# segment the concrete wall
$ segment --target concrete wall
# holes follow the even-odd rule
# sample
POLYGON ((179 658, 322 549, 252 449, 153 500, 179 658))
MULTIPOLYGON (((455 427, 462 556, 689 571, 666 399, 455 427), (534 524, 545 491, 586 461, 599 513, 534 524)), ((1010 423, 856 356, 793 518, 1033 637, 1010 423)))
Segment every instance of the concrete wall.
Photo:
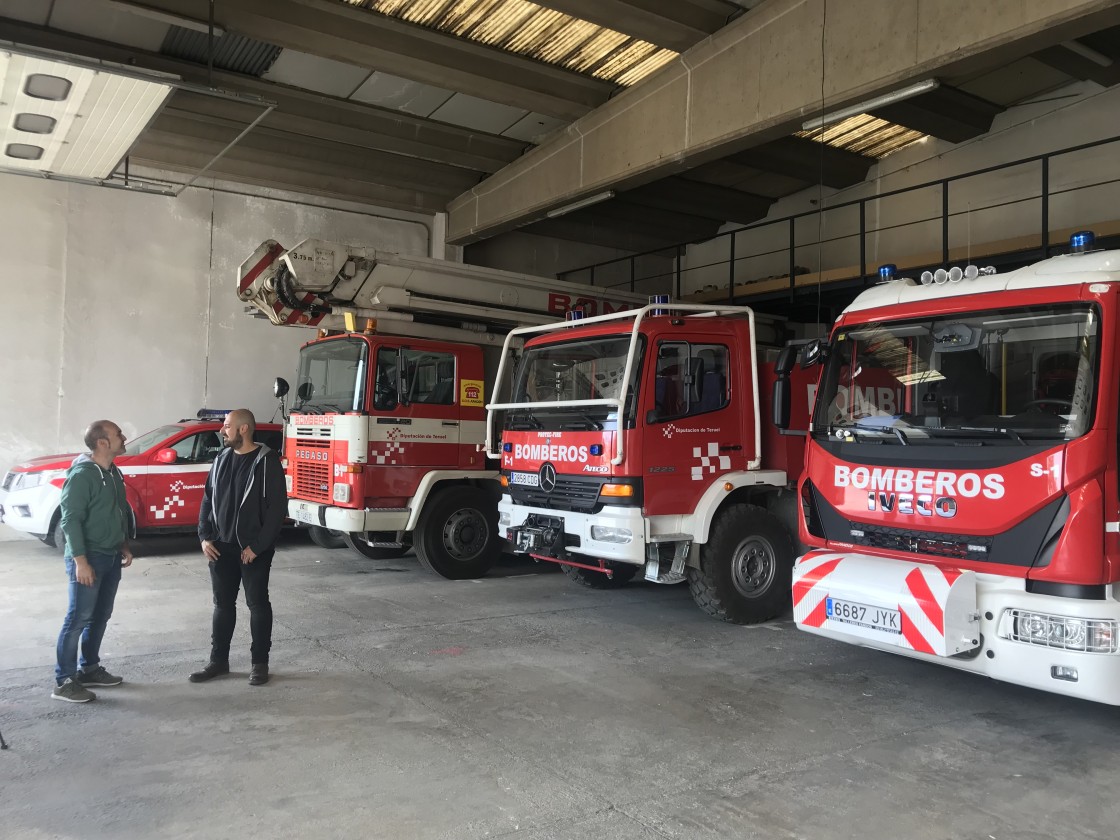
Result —
POLYGON ((215 188, 192 188, 176 199, 0 174, 0 269, 8 300, 4 331, 3 387, 0 391, 0 472, 27 457, 81 449, 82 430, 93 418, 110 417, 131 437, 165 422, 193 416, 200 407, 249 407, 264 421, 273 415, 272 379, 278 374, 293 379, 298 345, 315 335, 311 330, 279 328, 245 313, 233 290, 237 267, 262 240, 273 237, 289 247, 305 237, 323 237, 417 255, 428 255, 427 218, 388 218, 375 208, 319 203, 280 193, 246 194, 215 188))
MULTIPOLYGON (((774 203, 767 218, 778 219, 816 209, 822 199, 825 207, 1088 142, 1120 134, 1120 89, 1103 89, 1086 82, 1042 97, 1046 101, 1011 109, 997 117, 989 135, 956 145, 930 138, 885 158, 871 170, 866 182, 844 191, 812 188, 774 203)), ((955 182, 950 187, 950 248, 1038 234, 1041 222, 1040 165, 1035 163, 955 182)), ((1092 227, 1095 222, 1120 220, 1120 142, 1052 159, 1050 173, 1050 228, 1092 227)), ((880 263, 901 261, 907 255, 941 251, 941 188, 929 188, 867 204, 866 228, 882 230, 867 237, 867 265, 870 272, 880 263)), ((798 220, 796 231, 796 264, 812 270, 859 266, 858 209, 851 206, 798 220)), ((784 225, 758 226, 736 235, 736 283, 788 274, 788 228, 784 225)), ((688 293, 710 284, 725 289, 730 279, 726 262, 729 236, 690 247, 683 263, 682 288, 688 293)))

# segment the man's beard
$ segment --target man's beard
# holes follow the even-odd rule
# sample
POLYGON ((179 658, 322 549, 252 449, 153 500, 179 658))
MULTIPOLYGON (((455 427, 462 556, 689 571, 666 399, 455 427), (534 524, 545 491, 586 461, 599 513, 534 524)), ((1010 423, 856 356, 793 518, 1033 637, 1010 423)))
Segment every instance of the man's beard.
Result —
POLYGON ((231 437, 226 440, 227 447, 237 450, 241 446, 243 441, 242 436, 239 434, 231 437))

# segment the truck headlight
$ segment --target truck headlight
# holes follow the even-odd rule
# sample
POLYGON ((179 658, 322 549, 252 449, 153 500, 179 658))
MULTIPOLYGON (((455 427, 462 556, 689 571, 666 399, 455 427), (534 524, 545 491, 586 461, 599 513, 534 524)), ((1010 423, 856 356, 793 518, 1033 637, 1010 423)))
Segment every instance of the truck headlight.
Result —
POLYGON ((1101 619, 1087 619, 1049 614, 1017 609, 1006 610, 1000 621, 999 635, 1007 639, 1054 649, 1092 653, 1116 653, 1119 635, 1116 621, 1101 619))
POLYGON ((633 538, 633 532, 629 529, 623 528, 593 525, 591 528, 591 538, 597 541, 620 544, 627 544, 631 542, 633 538))
POLYGON ((350 501, 351 493, 351 489, 350 485, 342 483, 335 483, 333 486, 332 497, 335 502, 346 503, 350 501))
POLYGON ((511 515, 509 511, 503 510, 499 510, 499 518, 498 525, 504 527, 511 525, 511 515))

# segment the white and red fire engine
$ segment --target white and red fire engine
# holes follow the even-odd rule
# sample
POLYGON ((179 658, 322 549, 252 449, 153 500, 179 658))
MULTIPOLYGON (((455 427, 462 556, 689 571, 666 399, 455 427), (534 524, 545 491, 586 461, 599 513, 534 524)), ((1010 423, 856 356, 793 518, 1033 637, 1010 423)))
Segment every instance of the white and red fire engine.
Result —
POLYGON ((497 528, 498 469, 483 453, 486 383, 493 381, 505 332, 513 327, 552 321, 573 305, 608 313, 642 302, 637 295, 439 260, 414 257, 308 239, 290 251, 268 240, 240 267, 237 293, 278 325, 302 325, 343 331, 307 343, 301 348, 295 402, 287 423, 285 451, 290 517, 313 527, 342 532, 350 546, 367 557, 398 556, 411 544, 424 565, 449 579, 484 575, 503 549, 497 528))
POLYGON ((807 346, 801 365, 822 364, 800 492, 802 541, 813 547, 795 566, 792 588, 796 622, 801 629, 834 639, 943 664, 1008 682, 1111 704, 1120 704, 1120 479, 1117 466, 1120 339, 1120 251, 1093 251, 1091 233, 1074 236, 1072 252, 1005 274, 970 266, 884 282, 860 295, 838 320, 828 341, 807 346))
POLYGON ((801 469, 804 437, 780 436, 767 414, 775 359, 784 340, 783 327, 757 318, 749 308, 659 303, 630 312, 579 318, 571 322, 513 330, 509 339, 526 339, 511 394, 489 406, 488 449, 500 459, 505 492, 500 505, 500 528, 519 551, 561 564, 570 578, 589 587, 608 588, 623 585, 643 569, 646 580, 663 583, 689 582, 694 599, 708 614, 742 624, 770 620, 788 606, 796 514, 793 484, 801 469))

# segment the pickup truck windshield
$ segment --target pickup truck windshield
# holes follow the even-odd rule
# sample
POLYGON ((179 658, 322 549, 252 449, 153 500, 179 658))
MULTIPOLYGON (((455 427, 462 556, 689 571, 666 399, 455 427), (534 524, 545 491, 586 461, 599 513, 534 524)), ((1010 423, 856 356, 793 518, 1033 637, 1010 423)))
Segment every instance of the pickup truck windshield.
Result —
POLYGON ((822 378, 813 419, 813 435, 852 441, 873 440, 901 445, 935 445, 965 440, 1020 445, 1027 441, 1071 440, 1089 429, 1094 398, 1100 328, 1098 310, 1085 303, 978 312, 944 318, 870 323, 837 330, 822 378))

